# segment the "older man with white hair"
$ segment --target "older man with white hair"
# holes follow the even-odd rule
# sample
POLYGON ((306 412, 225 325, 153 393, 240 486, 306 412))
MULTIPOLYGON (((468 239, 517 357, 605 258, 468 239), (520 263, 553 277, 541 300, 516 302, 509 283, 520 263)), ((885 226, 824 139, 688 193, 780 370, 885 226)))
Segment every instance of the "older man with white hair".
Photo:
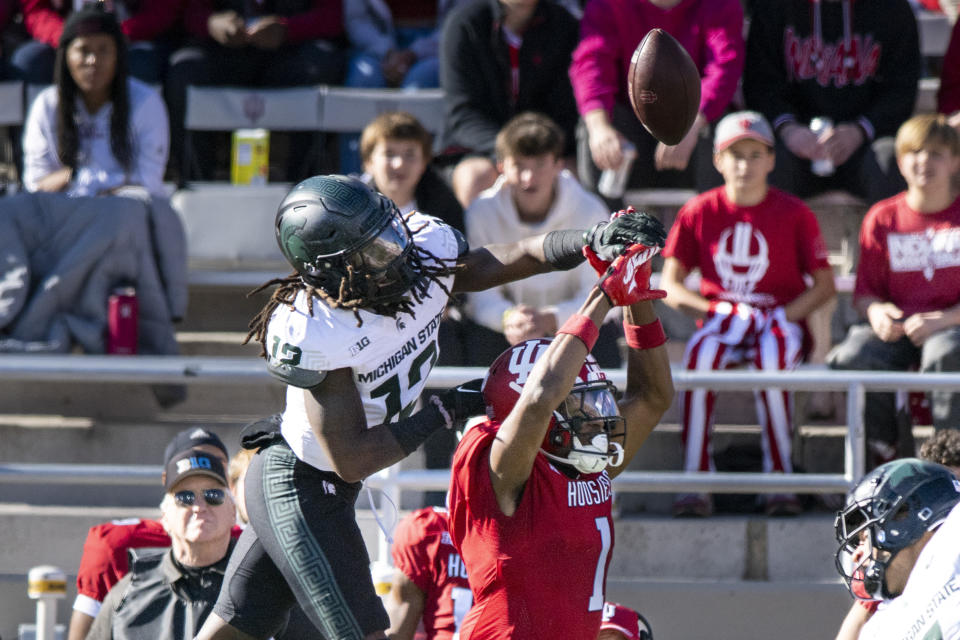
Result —
POLYGON ((229 556, 234 544, 230 533, 235 520, 236 507, 229 489, 223 463, 204 449, 192 448, 171 458, 165 468, 164 496, 160 506, 162 523, 172 542, 170 550, 133 550, 129 573, 114 586, 107 595, 88 635, 87 640, 105 640, 146 637, 162 640, 179 640, 192 638, 206 619, 219 592, 229 556))

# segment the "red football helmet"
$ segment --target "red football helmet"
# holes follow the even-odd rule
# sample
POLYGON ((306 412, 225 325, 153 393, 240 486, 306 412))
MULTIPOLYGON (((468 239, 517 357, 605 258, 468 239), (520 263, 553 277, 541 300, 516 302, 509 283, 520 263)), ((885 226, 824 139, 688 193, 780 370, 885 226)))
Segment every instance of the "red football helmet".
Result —
MULTIPOLYGON (((619 466, 623 460, 623 442, 625 435, 625 421, 619 414, 615 398, 616 389, 606 376, 593 356, 588 353, 576 381, 568 396, 555 410, 541 447, 544 454, 552 460, 572 466, 584 473, 598 473, 608 466, 619 466), (600 422, 601 429, 596 431, 596 422, 600 422)), ((512 410, 537 360, 546 352, 551 340, 545 337, 526 341, 510 347, 497 358, 488 370, 481 389, 490 419, 501 423, 512 410)))

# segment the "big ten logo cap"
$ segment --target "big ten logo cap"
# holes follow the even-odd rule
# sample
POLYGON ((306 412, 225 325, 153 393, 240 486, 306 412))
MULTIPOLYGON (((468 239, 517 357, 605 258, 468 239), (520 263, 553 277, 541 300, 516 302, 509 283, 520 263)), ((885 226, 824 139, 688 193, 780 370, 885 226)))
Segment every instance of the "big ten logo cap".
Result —
POLYGON ((197 475, 204 475, 216 479, 223 487, 228 485, 224 466, 221 461, 204 450, 196 449, 190 449, 175 456, 168 462, 164 470, 165 474, 164 490, 168 492, 179 482, 185 478, 197 475))

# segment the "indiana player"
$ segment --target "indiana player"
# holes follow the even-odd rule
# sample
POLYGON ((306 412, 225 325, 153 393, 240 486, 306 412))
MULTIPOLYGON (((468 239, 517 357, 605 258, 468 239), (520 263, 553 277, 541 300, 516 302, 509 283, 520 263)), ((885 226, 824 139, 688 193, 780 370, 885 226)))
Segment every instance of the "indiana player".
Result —
MULTIPOLYGON (((395 531, 392 549, 392 556, 396 569, 387 600, 391 623, 388 635, 391 640, 453 640, 457 638, 461 624, 473 601, 464 564, 453 544, 449 534, 447 510, 439 507, 428 507, 413 512, 402 520, 395 531)), ((604 604, 601 625, 596 640, 654 640, 649 623, 636 611, 620 604, 608 602, 604 604)))
POLYGON ((647 238, 647 246, 636 245, 618 258, 553 340, 539 339, 517 344, 500 355, 488 371, 482 389, 490 420, 467 430, 454 455, 450 489, 450 534, 466 565, 474 603, 461 628, 460 640, 495 640, 513 638, 528 640, 595 640, 600 627, 605 595, 605 580, 613 544, 611 479, 622 471, 671 404, 674 392, 663 331, 650 300, 664 293, 649 290, 650 258, 662 244, 662 236, 647 238), (614 388, 589 352, 600 324, 612 305, 627 306, 624 327, 628 347, 627 386, 618 407, 614 388))
POLYGON ((858 583, 862 592, 883 602, 859 633, 860 640, 879 640, 909 638, 956 640, 960 637, 960 520, 960 482, 947 467, 915 458, 903 458, 881 465, 865 476, 848 496, 845 508, 836 517, 836 535, 840 545, 836 555, 836 567, 856 597, 858 591, 853 588, 858 583))
POLYGON ((312 177, 295 186, 282 201, 275 221, 279 248, 297 272, 283 280, 251 325, 251 335, 262 343, 270 371, 289 385, 279 436, 261 438, 245 482, 245 500, 250 523, 233 552, 219 600, 197 638, 270 638, 296 601, 328 640, 382 639, 390 622, 370 577, 368 555, 355 518, 354 505, 364 477, 401 460, 439 429, 448 428, 481 406, 479 395, 456 389, 430 396, 423 409, 414 408, 438 354, 437 333, 450 293, 483 289, 538 273, 579 265, 585 243, 603 259, 611 260, 658 222, 641 214, 623 215, 586 231, 558 231, 513 243, 469 250, 460 234, 437 219, 415 212, 402 217, 394 203, 355 179, 335 175, 312 177))
POLYGON ((473 599, 463 561, 452 543, 448 528, 448 512, 444 508, 428 507, 413 512, 402 520, 395 531, 391 553, 396 570, 387 602, 391 623, 388 635, 391 640, 411 640, 422 636, 427 640, 452 640, 456 635, 473 599), (421 624, 424 636, 416 635, 421 624))

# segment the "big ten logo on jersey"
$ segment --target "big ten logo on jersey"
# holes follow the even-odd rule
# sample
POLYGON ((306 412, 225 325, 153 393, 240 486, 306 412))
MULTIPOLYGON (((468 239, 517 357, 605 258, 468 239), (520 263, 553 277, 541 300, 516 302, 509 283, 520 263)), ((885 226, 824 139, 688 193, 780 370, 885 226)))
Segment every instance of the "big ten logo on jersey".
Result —
POLYGON ((447 576, 450 578, 457 578, 468 579, 467 569, 462 559, 459 554, 455 552, 451 552, 448 556, 447 561, 447 576))
POLYGON ((582 507, 598 505, 610 501, 612 495, 610 478, 605 472, 597 477, 587 480, 569 480, 567 489, 568 497, 568 507, 582 507))
POLYGON ((358 341, 349 347, 350 354, 355 357, 361 350, 370 345, 371 342, 369 336, 364 336, 358 341))
POLYGON ((509 363, 509 370, 513 377, 509 383, 510 388, 519 394, 534 367, 540 350, 549 347, 548 343, 530 341, 520 344, 516 347, 512 351, 509 363))

